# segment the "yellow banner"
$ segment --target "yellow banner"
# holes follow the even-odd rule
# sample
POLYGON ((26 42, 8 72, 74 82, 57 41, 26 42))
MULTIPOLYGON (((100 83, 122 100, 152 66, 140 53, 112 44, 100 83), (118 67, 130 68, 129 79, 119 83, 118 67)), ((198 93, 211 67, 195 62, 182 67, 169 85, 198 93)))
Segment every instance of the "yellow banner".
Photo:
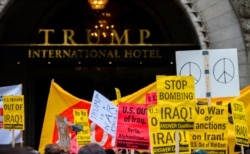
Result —
POLYGON ((195 86, 194 77, 192 76, 158 76, 160 75, 156 76, 157 92, 157 103, 159 104, 163 102, 189 102, 195 100, 195 86))
POLYGON ((24 108, 24 96, 22 95, 18 96, 3 96, 3 118, 4 116, 3 123, 3 128, 6 129, 14 130, 16 129, 23 130, 25 129, 25 125, 24 108))
POLYGON ((76 127, 79 126, 80 126, 82 130, 75 130, 80 132, 77 132, 77 141, 78 145, 82 146, 83 145, 90 143, 90 128, 88 120, 88 111, 85 109, 75 109, 73 110, 74 118, 74 123, 76 127))
MULTIPOLYGON (((51 118, 59 114, 68 108, 75 105, 78 101, 82 100, 70 94, 61 88, 60 86, 53 82, 51 86, 51 90, 50 95, 48 101, 44 123, 39 147, 39 151, 44 151, 43 149, 46 144, 51 142, 53 138, 54 122, 51 118), (60 106, 59 104, 53 102, 60 102, 60 106), (53 127, 47 127, 51 125, 53 127)), ((212 105, 221 104, 226 107, 230 101, 235 100, 243 101, 246 112, 247 117, 249 117, 250 111, 250 103, 248 103, 250 99, 250 85, 241 90, 241 93, 239 97, 217 98, 211 98, 212 105)), ((121 98, 121 102, 132 103, 130 102, 135 102, 139 104, 145 104, 146 100, 145 99, 145 94, 151 92, 156 92, 156 82, 153 83, 141 88, 137 91, 121 98)), ((242 148, 238 145, 236 145, 234 126, 229 121, 227 122, 228 130, 228 144, 229 154, 238 154, 242 148)), ((95 137, 100 141, 104 142, 105 146, 110 144, 115 140, 108 135, 102 135, 102 131, 101 134, 97 133, 95 137)), ((196 104, 198 102, 202 102, 206 104, 207 99, 201 99, 197 100, 193 100, 192 104, 196 104)), ((113 100, 112 102, 117 105, 119 100, 113 100)), ((248 128, 250 127, 249 119, 247 119, 248 128)), ((248 129, 248 139, 250 139, 250 133, 248 129)), ((222 118, 228 120, 230 116, 222 118)), ((223 142, 222 145, 216 144, 219 146, 223 146, 224 144, 223 142)), ((189 138, 192 139, 191 133, 189 138)), ((85 103, 89 101, 84 100, 85 103)), ((221 134, 216 134, 219 135, 221 134)))

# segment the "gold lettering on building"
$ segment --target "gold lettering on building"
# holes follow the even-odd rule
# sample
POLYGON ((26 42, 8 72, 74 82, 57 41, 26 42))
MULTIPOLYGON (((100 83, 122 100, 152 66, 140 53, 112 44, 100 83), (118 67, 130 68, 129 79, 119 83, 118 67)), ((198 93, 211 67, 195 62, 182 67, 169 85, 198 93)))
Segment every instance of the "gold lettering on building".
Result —
POLYGON ((76 44, 76 43, 73 38, 73 37, 75 34, 73 30, 71 29, 63 29, 64 35, 64 43, 62 44, 76 44))
POLYGON ((111 44, 115 44, 115 42, 118 42, 116 44, 122 44, 122 40, 124 39, 124 44, 129 44, 129 38, 128 31, 130 30, 126 29, 125 29, 121 37, 120 38, 116 30, 112 30, 113 35, 111 40, 111 44))
POLYGON ((150 34, 150 31, 146 29, 141 29, 139 30, 140 34, 140 44, 144 44, 144 40, 148 38, 149 38, 150 34))
MULTIPOLYGON (((97 36, 93 38, 91 34, 91 29, 86 29, 86 37, 84 33, 82 36, 85 41, 86 42, 76 42, 75 37, 74 39, 75 33, 76 32, 72 29, 62 29, 63 36, 62 40, 64 40, 59 44, 66 45, 72 45, 85 44, 83 43, 90 44, 100 44, 101 42, 101 31, 99 30, 96 31, 97 35, 97 36)), ((112 36, 111 34, 110 42, 104 42, 107 44, 130 44, 130 39, 129 41, 130 33, 133 33, 128 29, 124 29, 122 33, 120 34, 114 29, 112 29, 111 32, 112 36)), ((44 36, 44 40, 43 44, 46 45, 53 45, 52 40, 50 40, 51 36, 54 35, 55 35, 60 32, 56 32, 55 29, 39 29, 39 34, 40 34, 44 36)), ((149 38, 150 36, 150 31, 146 29, 139 29, 138 36, 139 37, 135 39, 138 39, 139 44, 145 44, 145 40, 149 38)))
POLYGON ((145 49, 139 50, 140 49, 136 49, 134 50, 124 50, 124 58, 144 58, 159 59, 163 57, 159 54, 159 50, 155 50, 151 49, 149 50, 145 49))
POLYGON ((49 41, 49 34, 50 32, 54 33, 55 32, 54 29, 39 29, 39 33, 45 32, 44 33, 44 43, 45 45, 49 45, 50 44, 49 41))
POLYGON ((73 58, 87 59, 108 58, 115 59, 119 59, 123 58, 128 59, 140 59, 138 58, 147 59, 159 59, 163 57, 159 54, 159 50, 149 49, 133 49, 135 50, 129 49, 120 50, 116 49, 28 49, 28 58, 31 59, 39 59, 37 58, 46 59, 59 59, 68 58, 75 59, 73 58))

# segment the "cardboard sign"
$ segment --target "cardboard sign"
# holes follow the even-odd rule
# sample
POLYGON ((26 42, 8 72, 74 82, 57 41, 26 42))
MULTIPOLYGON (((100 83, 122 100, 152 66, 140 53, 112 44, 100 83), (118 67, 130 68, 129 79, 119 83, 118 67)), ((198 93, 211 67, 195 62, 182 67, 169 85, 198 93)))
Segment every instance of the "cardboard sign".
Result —
POLYGON ((97 91, 94 91, 93 98, 92 96, 92 101, 89 115, 89 119, 91 120, 102 128, 107 132, 113 136, 115 136, 117 127, 117 121, 118 111, 118 107, 115 105, 109 100, 97 91))
POLYGON ((66 122, 67 120, 67 118, 63 116, 56 116, 56 122, 58 133, 59 142, 58 144, 61 148, 62 149, 66 149, 64 150, 69 151, 70 149, 70 139, 69 135, 68 126, 66 122))

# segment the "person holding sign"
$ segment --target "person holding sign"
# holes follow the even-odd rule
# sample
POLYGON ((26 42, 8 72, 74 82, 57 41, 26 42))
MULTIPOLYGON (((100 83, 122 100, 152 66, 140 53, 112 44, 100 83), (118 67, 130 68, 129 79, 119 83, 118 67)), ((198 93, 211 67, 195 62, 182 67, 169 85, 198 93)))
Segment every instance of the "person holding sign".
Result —
POLYGON ((208 154, 208 152, 204 150, 200 149, 196 149, 198 150, 195 150, 191 153, 194 154, 208 154))
POLYGON ((96 143, 90 143, 88 144, 87 144, 83 146, 79 149, 78 154, 106 154, 106 153, 103 147, 96 143))
POLYGON ((55 144, 47 144, 45 147, 45 152, 44 150, 45 154, 61 154, 61 149, 59 145, 55 144))

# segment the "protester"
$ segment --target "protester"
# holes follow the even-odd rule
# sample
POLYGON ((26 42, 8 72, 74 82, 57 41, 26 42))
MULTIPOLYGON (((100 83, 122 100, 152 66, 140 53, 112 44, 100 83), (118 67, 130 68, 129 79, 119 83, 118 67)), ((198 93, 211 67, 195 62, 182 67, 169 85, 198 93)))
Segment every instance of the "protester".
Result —
POLYGON ((250 154, 250 149, 247 149, 245 152, 245 154, 250 154))
POLYGON ((103 147, 96 143, 90 143, 88 144, 87 144, 83 146, 79 149, 78 154, 106 154, 106 153, 103 147))
POLYGON ((123 150, 123 149, 114 148, 113 151, 114 149, 115 154, 122 154, 123 150))
POLYGON ((106 154, 116 154, 116 152, 112 149, 105 149, 106 154))
POLYGON ((17 147, 4 147, 0 148, 0 154, 27 154, 28 152, 29 151, 25 148, 17 147))
POLYGON ((200 149, 196 149, 198 150, 195 150, 191 153, 194 154, 208 154, 208 152, 204 150, 200 149))
POLYGON ((45 154, 61 154, 61 149, 59 145, 55 144, 47 144, 45 147, 45 151, 44 149, 45 154))
POLYGON ((28 146, 24 148, 28 149, 27 150, 27 154, 40 154, 39 151, 35 150, 33 147, 29 146, 28 146))

